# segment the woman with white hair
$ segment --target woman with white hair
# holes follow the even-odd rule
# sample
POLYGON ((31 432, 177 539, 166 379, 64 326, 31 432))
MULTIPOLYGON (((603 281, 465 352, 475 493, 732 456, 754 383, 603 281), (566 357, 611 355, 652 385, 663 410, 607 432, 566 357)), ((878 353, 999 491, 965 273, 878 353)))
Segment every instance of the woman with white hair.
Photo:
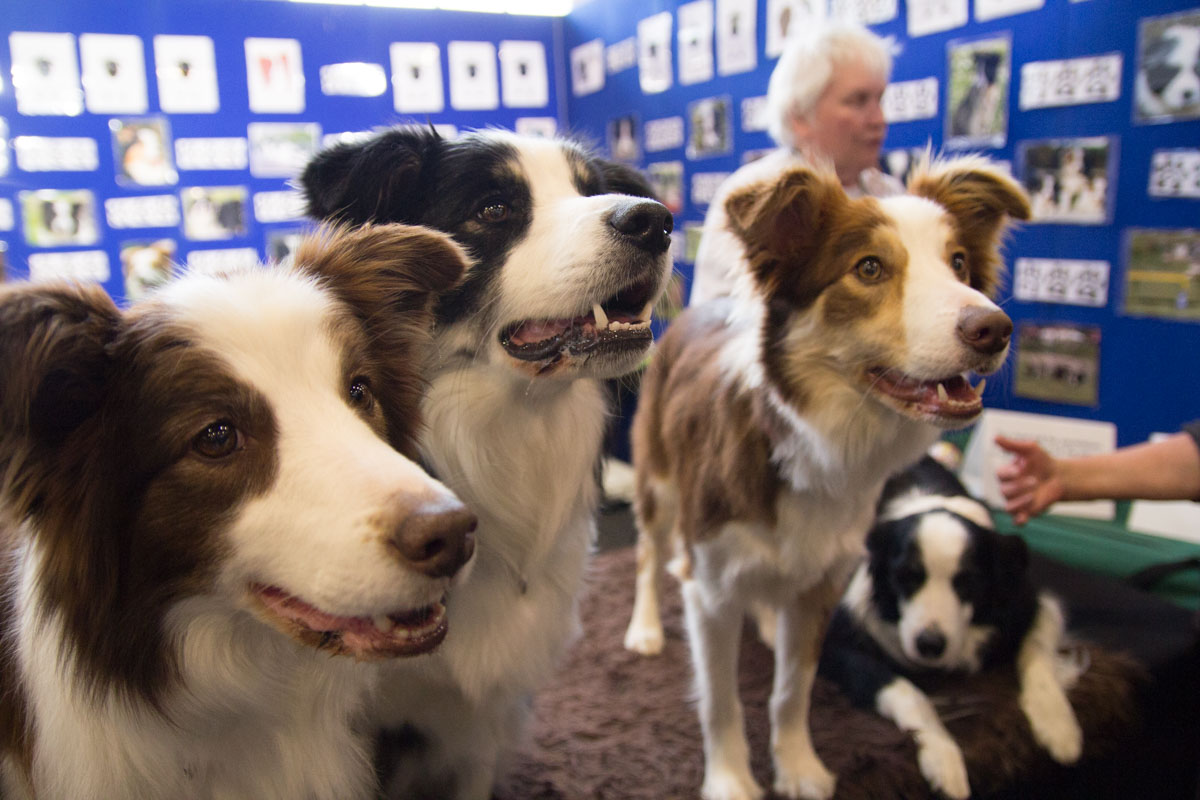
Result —
POLYGON ((887 42, 864 27, 849 22, 833 22, 792 36, 770 76, 767 95, 768 131, 780 148, 761 159, 741 167, 725 181, 710 204, 696 261, 690 299, 691 304, 734 293, 743 262, 741 245, 725 226, 724 200, 735 188, 766 179, 796 164, 823 161, 832 165, 848 195, 885 196, 903 191, 899 182, 876 169, 887 129, 880 102, 890 76, 892 61, 887 42))

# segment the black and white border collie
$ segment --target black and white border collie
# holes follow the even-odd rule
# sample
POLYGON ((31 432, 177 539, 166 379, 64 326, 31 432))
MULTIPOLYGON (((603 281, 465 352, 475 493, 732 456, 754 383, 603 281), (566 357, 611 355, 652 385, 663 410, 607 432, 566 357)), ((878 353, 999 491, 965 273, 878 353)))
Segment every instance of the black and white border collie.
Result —
POLYGON ((1019 702, 1036 739, 1059 763, 1075 763, 1082 751, 1082 733, 1064 689, 1076 677, 1058 656, 1064 633, 1063 612, 1057 599, 1036 589, 1028 577, 1028 551, 1022 538, 996 533, 987 507, 968 495, 954 473, 928 456, 887 482, 879 504, 877 521, 867 539, 868 559, 858 568, 832 621, 823 651, 820 672, 838 683, 856 704, 876 711, 915 736, 920 769, 933 788, 952 798, 967 798, 971 791, 962 752, 942 723, 933 702, 917 687, 922 675, 975 672, 999 664, 1015 665, 1019 682, 1019 702))
POLYGON ((756 800, 763 795, 751 771, 738 690, 737 655, 743 617, 749 611, 774 633, 776 676, 770 704, 775 793, 786 798, 832 797, 836 781, 813 749, 809 728, 809 703, 823 631, 862 549, 879 493, 887 477, 923 453, 943 429, 969 425, 984 409, 969 373, 990 374, 1001 367, 1009 347, 1011 321, 988 296, 1000 278, 999 242, 1011 218, 1028 218, 1028 202, 1016 182, 984 159, 968 157, 923 164, 908 181, 907 193, 882 199, 848 198, 831 170, 790 165, 736 188, 724 202, 725 215, 704 231, 727 253, 739 274, 735 298, 692 306, 665 333, 644 377, 633 427, 638 558, 635 602, 624 645, 647 655, 662 649, 663 633, 658 607, 660 575, 671 554, 682 551, 682 592, 695 673, 705 755, 704 800, 756 800))
POLYGON ((1136 82, 1136 94, 1139 116, 1146 118, 1178 116, 1182 118, 1200 116, 1200 20, 1193 14, 1188 14, 1156 35, 1144 33, 1141 45, 1140 61, 1136 82))
POLYGON ((456 497, 415 462, 432 296, 452 287, 466 267, 461 249, 441 233, 395 225, 325 233, 302 245, 291 268, 256 268, 220 276, 184 275, 122 312, 99 287, 64 284, 9 285, 0 295, 0 796, 44 800, 135 798, 351 799, 375 796, 374 739, 363 735, 360 720, 377 672, 361 662, 418 657, 439 646, 448 631, 444 602, 453 578, 472 556, 474 518, 456 497))
POLYGON ((442 800, 487 799, 504 750, 515 741, 532 692, 546 681, 578 626, 575 607, 599 498, 595 472, 609 413, 602 381, 635 370, 651 346, 650 312, 669 275, 670 212, 651 197, 649 184, 629 168, 596 158, 577 144, 486 130, 447 140, 427 129, 400 128, 320 153, 300 176, 312 216, 351 223, 402 222, 426 225, 450 234, 474 260, 465 280, 437 303, 432 386, 423 406, 429 427, 419 443, 426 463, 479 517, 478 554, 468 577, 449 599, 448 614, 454 633, 433 658, 386 665, 377 711, 380 724, 407 744, 390 773, 388 790, 392 797, 436 796, 442 800))

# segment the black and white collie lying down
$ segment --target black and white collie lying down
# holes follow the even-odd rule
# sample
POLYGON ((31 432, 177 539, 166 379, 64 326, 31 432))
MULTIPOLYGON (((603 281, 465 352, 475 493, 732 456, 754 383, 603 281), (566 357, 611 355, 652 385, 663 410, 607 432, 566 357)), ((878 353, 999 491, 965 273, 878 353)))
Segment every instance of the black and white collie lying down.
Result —
POLYGON ((1063 687, 1076 676, 1058 655, 1064 632, 1063 612, 1057 600, 1034 587, 1027 574, 1028 551, 1022 538, 996 533, 987 507, 968 495, 955 475, 932 458, 928 457, 888 481, 880 501, 877 521, 867 538, 868 560, 857 570, 831 623, 821 660, 821 673, 836 681, 857 705, 873 709, 913 734, 917 744, 919 767, 933 788, 952 798, 967 798, 971 792, 963 754, 942 723, 932 701, 917 686, 922 675, 957 672, 971 673, 1000 664, 1014 664, 1019 682, 1019 702, 1036 739, 1059 763, 1072 764, 1082 753, 1082 733, 1063 687))
POLYGON ((547 680, 577 627, 575 607, 599 498, 595 471, 609 414, 601 381, 636 369, 651 345, 650 312, 669 274, 670 211, 653 200, 647 182, 627 167, 599 159, 572 142, 522 137, 496 130, 474 132, 449 141, 428 129, 400 128, 383 132, 366 142, 335 147, 318 155, 300 178, 313 216, 352 223, 403 222, 429 226, 450 234, 473 259, 465 281, 436 305, 436 355, 424 408, 429 427, 419 442, 424 461, 478 516, 478 553, 471 570, 449 599, 447 613, 453 633, 434 657, 385 665, 380 699, 374 706, 381 727, 400 732, 385 770, 390 797, 483 800, 488 797, 503 751, 515 742, 532 693, 547 680))
POLYGON ((4 569, 0 581, 0 795, 7 800, 108 800, 160 798, 350 799, 374 797, 373 741, 358 723, 377 672, 361 662, 419 656, 436 649, 448 632, 443 602, 455 575, 472 557, 474 518, 454 495, 414 462, 432 296, 453 286, 466 266, 460 249, 442 234, 398 225, 326 233, 303 244, 293 267, 249 270, 222 276, 185 275, 123 312, 98 287, 18 284, 0 289, 0 527, 4 569))

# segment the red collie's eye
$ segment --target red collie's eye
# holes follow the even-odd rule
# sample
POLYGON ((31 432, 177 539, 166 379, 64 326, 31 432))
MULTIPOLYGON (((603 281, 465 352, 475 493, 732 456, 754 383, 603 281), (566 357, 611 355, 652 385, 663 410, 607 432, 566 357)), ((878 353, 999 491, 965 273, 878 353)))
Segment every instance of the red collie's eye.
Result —
POLYGON ((509 211, 508 206, 502 203, 496 202, 492 202, 482 207, 478 213, 478 216, 482 221, 492 223, 501 221, 507 218, 509 211))
POLYGON ((967 267, 965 255, 962 253, 955 253, 952 257, 951 263, 954 273, 960 277, 965 277, 967 273, 967 267))
POLYGON ((873 282, 883 278, 883 268, 881 262, 876 257, 867 257, 860 260, 855 267, 855 271, 859 278, 865 282, 873 282))
POLYGON ((349 398, 352 405, 363 408, 370 408, 373 403, 373 397, 368 380, 363 377, 357 377, 351 383, 348 392, 349 398))
POLYGON ((220 420, 210 424, 193 439, 192 446, 197 453, 205 457, 214 459, 226 457, 234 452, 239 448, 240 438, 238 431, 229 420, 220 420))

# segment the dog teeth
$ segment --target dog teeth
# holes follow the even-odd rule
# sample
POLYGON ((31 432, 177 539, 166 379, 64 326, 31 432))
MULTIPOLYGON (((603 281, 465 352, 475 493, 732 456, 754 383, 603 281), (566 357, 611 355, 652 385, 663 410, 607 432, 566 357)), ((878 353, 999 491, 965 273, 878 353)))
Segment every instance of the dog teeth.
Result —
POLYGON ((978 396, 982 397, 986 384, 986 378, 982 378, 979 383, 974 389, 978 396))
POLYGON ((372 616, 373 623, 378 630, 383 633, 390 633, 396 625, 387 614, 381 614, 372 616))
POLYGON ((939 382, 937 384, 937 393, 939 400, 944 403, 949 400, 948 393, 943 383, 939 382))
POLYGON ((602 308, 598 303, 594 303, 592 311, 597 329, 605 329, 610 327, 610 323, 606 314, 602 308))

